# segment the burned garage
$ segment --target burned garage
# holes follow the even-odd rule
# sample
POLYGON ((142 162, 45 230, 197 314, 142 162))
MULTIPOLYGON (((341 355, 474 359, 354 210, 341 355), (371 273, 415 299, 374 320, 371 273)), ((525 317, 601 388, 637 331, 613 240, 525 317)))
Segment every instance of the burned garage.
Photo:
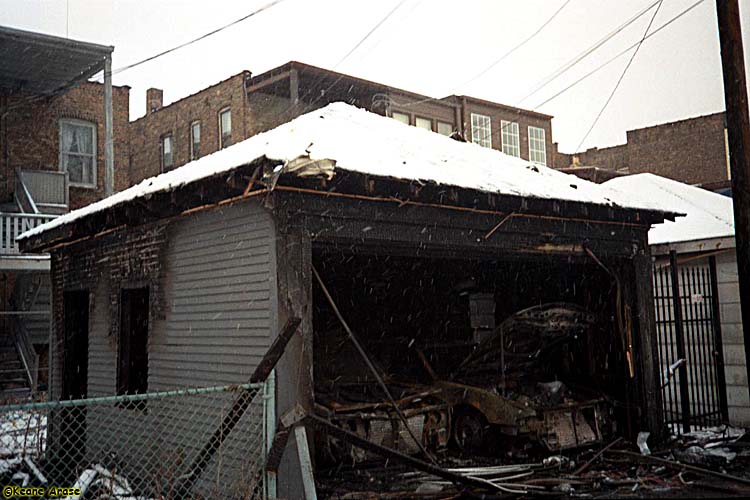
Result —
MULTIPOLYGON (((624 199, 621 193, 508 155, 422 130, 338 102, 150 180, 23 235, 24 249, 52 253, 53 321, 50 380, 52 397, 95 396, 247 382, 271 359, 275 364, 270 408, 264 415, 267 434, 266 488, 268 497, 300 498, 313 493, 336 498, 343 491, 400 491, 392 480, 357 485, 359 468, 394 469, 404 477, 439 470, 450 483, 458 474, 442 467, 452 463, 492 467, 594 445, 601 447, 620 436, 634 441, 640 431, 663 432, 651 288, 651 260, 646 236, 650 226, 677 215, 624 199)), ((81 460, 100 451, 82 442, 81 460)), ((132 409, 116 409, 116 418, 134 418, 132 409)), ((96 422, 89 421, 85 432, 95 432, 96 422)))

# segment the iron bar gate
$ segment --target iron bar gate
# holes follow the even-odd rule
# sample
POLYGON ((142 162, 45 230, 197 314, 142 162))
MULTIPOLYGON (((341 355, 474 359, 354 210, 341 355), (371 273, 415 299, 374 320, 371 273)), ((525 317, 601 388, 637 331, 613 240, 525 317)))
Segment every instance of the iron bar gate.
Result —
POLYGON ((662 387, 665 420, 677 434, 697 429, 715 426, 728 421, 728 414, 715 257, 711 256, 682 264, 678 263, 676 253, 672 250, 668 261, 654 266, 653 282, 660 365, 662 370, 662 387))

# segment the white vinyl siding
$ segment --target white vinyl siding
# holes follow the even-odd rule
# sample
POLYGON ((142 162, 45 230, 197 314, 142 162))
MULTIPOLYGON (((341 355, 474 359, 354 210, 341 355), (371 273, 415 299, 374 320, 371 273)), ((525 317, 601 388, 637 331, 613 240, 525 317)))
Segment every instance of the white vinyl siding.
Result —
POLYGON ((60 123, 60 170, 67 172, 70 184, 75 186, 96 187, 96 125, 90 122, 72 119, 62 119, 60 123))
POLYGON ((509 155, 520 157, 520 142, 519 127, 518 123, 501 120, 501 129, 502 151, 509 155))
POLYGON ((491 148, 492 146, 492 141, 491 120, 489 116, 471 113, 471 120, 472 142, 481 146, 491 148))
POLYGON ((545 129, 536 127, 530 126, 528 128, 529 139, 528 137, 529 145, 529 160, 536 163, 546 166, 546 146, 545 129))

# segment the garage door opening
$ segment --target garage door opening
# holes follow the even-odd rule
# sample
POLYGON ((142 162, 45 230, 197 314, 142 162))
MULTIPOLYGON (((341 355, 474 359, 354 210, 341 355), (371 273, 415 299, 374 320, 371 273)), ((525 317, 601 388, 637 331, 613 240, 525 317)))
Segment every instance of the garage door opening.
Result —
MULTIPOLYGON (((320 248, 313 252, 313 262, 336 304, 388 386, 407 419, 411 432, 406 430, 318 286, 313 287, 313 364, 316 410, 340 426, 378 444, 410 454, 421 452, 411 435, 419 437, 422 446, 439 459, 478 457, 485 461, 529 458, 529 454, 558 452, 601 442, 617 431, 625 418, 627 377, 625 351, 616 320, 617 286, 609 274, 596 263, 565 257, 494 259, 464 259, 371 255, 320 248)), ((318 479, 325 480, 327 467, 378 462, 379 456, 319 435, 316 444, 318 479)), ((330 480, 342 479, 338 471, 330 480)))

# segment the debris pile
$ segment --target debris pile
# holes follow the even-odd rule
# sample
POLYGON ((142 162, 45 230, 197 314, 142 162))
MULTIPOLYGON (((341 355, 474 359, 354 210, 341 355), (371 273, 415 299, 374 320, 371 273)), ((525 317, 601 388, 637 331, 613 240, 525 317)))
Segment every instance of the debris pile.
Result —
POLYGON ((633 498, 686 497, 742 497, 750 494, 750 439, 746 433, 737 438, 737 429, 724 429, 710 433, 703 432, 704 437, 699 439, 694 435, 675 437, 665 446, 655 448, 650 455, 642 455, 635 444, 618 437, 603 447, 586 449, 564 455, 554 455, 534 461, 515 462, 488 457, 473 457, 469 460, 445 452, 439 458, 440 467, 448 474, 455 474, 467 479, 465 484, 417 470, 398 460, 372 461, 355 465, 338 465, 318 472, 319 497, 336 499, 405 498, 491 498, 521 495, 525 497, 562 496, 577 498, 633 498))

